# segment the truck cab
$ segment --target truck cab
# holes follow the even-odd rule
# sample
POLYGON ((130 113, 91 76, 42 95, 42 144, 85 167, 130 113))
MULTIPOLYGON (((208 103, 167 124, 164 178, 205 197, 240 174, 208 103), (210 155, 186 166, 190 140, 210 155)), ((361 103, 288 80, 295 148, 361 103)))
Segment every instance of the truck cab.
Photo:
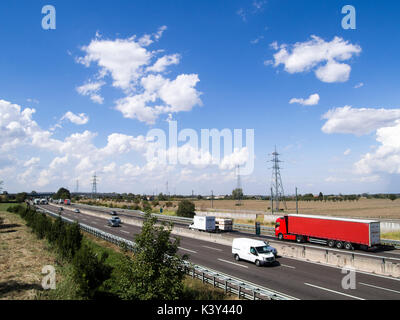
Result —
POLYGON ((276 220, 275 229, 275 236, 280 240, 296 240, 296 235, 294 235, 288 234, 288 216, 283 216, 285 217, 281 217, 276 220))

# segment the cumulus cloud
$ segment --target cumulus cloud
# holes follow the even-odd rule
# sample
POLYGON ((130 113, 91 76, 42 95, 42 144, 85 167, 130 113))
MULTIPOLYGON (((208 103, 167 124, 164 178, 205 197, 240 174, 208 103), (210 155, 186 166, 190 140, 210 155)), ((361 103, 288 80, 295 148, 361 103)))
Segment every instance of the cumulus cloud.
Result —
POLYGON ((358 136, 371 133, 380 128, 393 125, 400 117, 400 109, 389 109, 357 108, 353 108, 350 106, 344 106, 346 107, 337 108, 330 110, 321 117, 327 120, 323 126, 322 131, 329 134, 335 133, 354 134, 358 136))
POLYGON ((166 78, 165 74, 169 66, 180 64, 181 55, 177 54, 167 54, 160 57, 156 56, 164 50, 152 51, 147 49, 154 41, 158 41, 167 27, 163 26, 157 32, 150 35, 146 34, 137 40, 135 36, 125 39, 107 40, 97 37, 81 49, 86 53, 76 61, 86 66, 94 64, 99 68, 96 78, 100 80, 96 82, 90 82, 76 89, 80 94, 89 95, 94 102, 102 103, 103 99, 98 92, 105 83, 102 79, 109 75, 112 79, 114 87, 123 90, 126 96, 116 101, 115 109, 121 112, 124 117, 138 120, 152 125, 161 114, 169 114, 184 111, 190 111, 195 105, 201 105, 200 92, 195 88, 199 80, 198 74, 180 74, 174 79, 166 78))
POLYGON ((362 174, 369 174, 377 172, 384 172, 392 174, 400 174, 400 120, 397 120, 393 126, 383 127, 378 129, 376 135, 376 139, 381 145, 373 152, 365 154, 355 165, 357 173, 362 174))
POLYGON ((70 111, 66 112, 64 115, 61 119, 61 121, 66 120, 68 120, 73 123, 77 125, 83 125, 89 122, 89 118, 86 114, 82 113, 81 113, 77 115, 70 111))
POLYGON ((343 154, 346 156, 350 154, 351 153, 351 149, 346 149, 343 154))
POLYGON ((81 86, 76 88, 76 89, 78 93, 84 96, 89 96, 92 101, 99 104, 103 104, 104 98, 98 93, 103 85, 105 85, 105 81, 99 81, 95 82, 89 82, 81 86))
POLYGON ((358 45, 352 44, 342 38, 336 36, 332 41, 328 42, 315 35, 311 35, 311 40, 304 42, 298 42, 293 45, 289 45, 285 44, 279 45, 275 42, 271 43, 271 48, 277 51, 274 55, 274 68, 282 64, 285 71, 292 74, 295 73, 314 71, 317 78, 322 81, 327 83, 338 82, 344 82, 348 80, 351 72, 351 67, 347 64, 342 62, 349 60, 356 55, 360 54, 362 48, 358 45))
POLYGON ((306 99, 300 98, 292 98, 289 103, 291 104, 295 103, 299 103, 299 104, 307 106, 316 105, 319 103, 320 97, 318 94, 313 94, 309 96, 310 97, 306 99))
MULTIPOLYGON (((55 138, 54 132, 42 129, 33 119, 34 109, 24 108, 0 99, 0 150, 7 152, 7 157, 0 156, 0 174, 3 180, 12 181, 14 190, 22 190, 29 185, 29 189, 46 190, 63 185, 67 186, 77 180, 89 182, 94 171, 102 175, 103 182, 109 190, 131 190, 133 181, 145 181, 149 183, 159 184, 167 179, 169 174, 173 175, 177 181, 190 179, 194 181, 205 181, 207 176, 224 181, 229 178, 231 169, 237 165, 243 164, 248 155, 247 148, 235 150, 225 156, 222 160, 214 158, 210 152, 186 143, 180 146, 170 147, 163 151, 167 160, 155 157, 149 160, 147 156, 148 152, 158 147, 156 141, 144 136, 133 136, 120 133, 112 133, 107 136, 105 145, 99 146, 94 144, 97 133, 88 130, 73 133, 61 138, 55 138), (176 164, 170 160, 176 156, 180 159, 176 164), (209 174, 198 170, 210 170, 209 174)), ((157 92, 161 90, 163 82, 159 85, 151 84, 149 88, 150 92, 157 92)), ((169 103, 179 108, 180 99, 169 103)), ((84 121, 84 117, 79 117, 78 122, 84 121)), ((143 192, 140 186, 136 192, 143 192)))
MULTIPOLYGON (((376 130, 376 140, 380 145, 371 152, 362 155, 361 159, 355 163, 356 173, 370 176, 364 177, 366 181, 376 181, 380 177, 374 173, 383 172, 393 174, 400 174, 400 109, 390 109, 354 108, 348 106, 341 108, 337 108, 329 111, 322 117, 327 120, 321 130, 326 133, 344 133, 353 134, 359 136, 372 133, 376 130)), ((346 150, 345 155, 351 152, 346 150)))

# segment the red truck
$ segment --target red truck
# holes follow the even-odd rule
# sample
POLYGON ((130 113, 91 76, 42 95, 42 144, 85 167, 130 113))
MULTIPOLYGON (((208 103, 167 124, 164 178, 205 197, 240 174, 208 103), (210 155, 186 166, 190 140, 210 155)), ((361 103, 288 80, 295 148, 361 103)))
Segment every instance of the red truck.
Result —
POLYGON ((71 201, 69 199, 65 199, 64 201, 64 205, 71 205, 71 201))
POLYGON ((363 249, 367 249, 376 246, 380 244, 380 222, 378 221, 323 216, 305 215, 294 215, 289 215, 276 219, 275 236, 280 240, 293 240, 299 243, 304 242, 319 243, 340 249, 344 248, 350 250, 355 247, 359 247, 363 249))

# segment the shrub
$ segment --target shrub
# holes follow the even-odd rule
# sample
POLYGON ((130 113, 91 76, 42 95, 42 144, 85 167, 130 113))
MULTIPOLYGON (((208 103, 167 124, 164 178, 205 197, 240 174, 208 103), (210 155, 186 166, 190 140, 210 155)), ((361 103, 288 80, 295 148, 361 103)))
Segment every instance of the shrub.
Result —
POLYGON ((177 216, 193 218, 195 214, 195 204, 192 202, 188 200, 184 200, 180 202, 179 203, 177 212, 177 216))
POLYGON ((97 256, 88 245, 83 245, 75 256, 72 263, 74 268, 73 277, 79 288, 78 293, 84 298, 91 299, 95 298, 98 293, 100 288, 104 281, 110 278, 112 270, 112 267, 105 264, 108 254, 104 252, 103 253, 99 260, 97 256))

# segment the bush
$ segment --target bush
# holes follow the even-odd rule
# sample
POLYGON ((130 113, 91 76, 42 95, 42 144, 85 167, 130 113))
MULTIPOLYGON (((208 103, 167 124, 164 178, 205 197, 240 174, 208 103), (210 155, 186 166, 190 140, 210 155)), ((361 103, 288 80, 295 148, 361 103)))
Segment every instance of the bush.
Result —
POLYGON ((72 263, 74 268, 73 277, 79 288, 78 292, 83 298, 92 299, 96 297, 103 282, 110 278, 112 270, 112 267, 105 264, 108 254, 104 252, 103 253, 99 260, 97 256, 88 245, 83 245, 75 256, 72 263))
POLYGON ((177 254, 179 243, 178 239, 170 240, 171 228, 166 229, 162 226, 158 227, 155 226, 157 219, 147 214, 140 234, 136 236, 135 241, 137 245, 137 250, 132 259, 127 255, 118 267, 120 275, 115 286, 116 294, 120 299, 129 300, 174 300, 182 298, 183 286, 183 280, 185 275, 185 271, 183 267, 183 262, 187 257, 182 257, 177 254))
POLYGON ((177 216, 193 218, 195 215, 195 204, 192 202, 188 200, 184 200, 180 202, 179 203, 177 212, 177 216))

